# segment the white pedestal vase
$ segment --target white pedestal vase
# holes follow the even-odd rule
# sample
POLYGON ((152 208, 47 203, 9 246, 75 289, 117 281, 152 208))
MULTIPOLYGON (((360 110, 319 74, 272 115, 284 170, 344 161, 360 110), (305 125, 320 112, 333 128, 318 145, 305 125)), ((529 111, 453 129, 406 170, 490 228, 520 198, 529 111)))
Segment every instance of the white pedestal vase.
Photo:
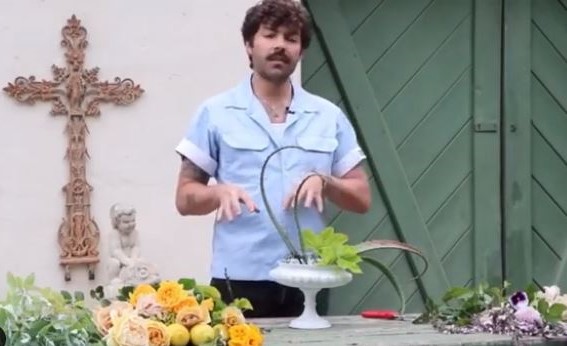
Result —
POLYGON ((352 280, 352 274, 336 266, 324 266, 313 264, 288 263, 280 262, 278 266, 270 271, 270 275, 277 282, 286 286, 299 288, 304 295, 304 309, 301 315, 290 322, 289 327, 299 329, 317 329, 328 328, 332 325, 329 321, 319 316, 316 310, 316 296, 320 289, 338 287, 347 284, 352 280))

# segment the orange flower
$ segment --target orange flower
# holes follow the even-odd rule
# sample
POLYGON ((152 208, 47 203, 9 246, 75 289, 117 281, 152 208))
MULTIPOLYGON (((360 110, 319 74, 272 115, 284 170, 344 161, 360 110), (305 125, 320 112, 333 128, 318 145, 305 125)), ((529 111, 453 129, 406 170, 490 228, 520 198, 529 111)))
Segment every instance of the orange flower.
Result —
POLYGON ((199 305, 196 298, 192 295, 188 295, 180 300, 180 301, 171 308, 173 312, 177 313, 184 308, 197 306, 199 305))
POLYGON ((256 325, 250 324, 249 325, 249 346, 259 346, 263 345, 264 336, 262 334, 260 328, 259 329, 256 325))
POLYGON ((246 344, 248 341, 249 329, 248 325, 244 324, 239 324, 237 325, 231 326, 228 331, 229 335, 229 340, 245 340, 246 344))
POLYGON ((158 321, 152 320, 148 320, 147 324, 148 336, 149 346, 170 346, 170 335, 167 329, 166 325, 158 321))
POLYGON ((260 330, 256 325, 250 324, 240 324, 229 327, 228 331, 229 337, 229 346, 239 346, 243 345, 248 346, 262 346, 264 338, 260 330))
POLYGON ((228 343, 228 346, 249 346, 248 341, 247 339, 230 339, 228 343))
POLYGON ((172 281, 164 281, 161 282, 156 294, 158 303, 167 309, 171 309, 178 304, 185 298, 189 295, 184 290, 182 285, 176 282, 172 281))

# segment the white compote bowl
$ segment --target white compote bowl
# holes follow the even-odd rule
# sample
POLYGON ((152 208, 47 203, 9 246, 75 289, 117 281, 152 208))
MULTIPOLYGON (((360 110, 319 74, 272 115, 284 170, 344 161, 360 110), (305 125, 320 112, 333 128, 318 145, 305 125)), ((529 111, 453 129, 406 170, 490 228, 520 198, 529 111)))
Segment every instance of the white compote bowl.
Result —
POLYGON ((304 295, 304 308, 302 314, 298 317, 289 322, 289 327, 299 329, 316 329, 329 328, 332 324, 327 320, 318 315, 316 308, 316 296, 319 291, 324 288, 330 288, 342 286, 348 283, 352 280, 352 273, 333 265, 301 264, 298 261, 286 262, 281 261, 275 268, 270 271, 270 276, 277 282, 286 286, 299 288, 304 295))

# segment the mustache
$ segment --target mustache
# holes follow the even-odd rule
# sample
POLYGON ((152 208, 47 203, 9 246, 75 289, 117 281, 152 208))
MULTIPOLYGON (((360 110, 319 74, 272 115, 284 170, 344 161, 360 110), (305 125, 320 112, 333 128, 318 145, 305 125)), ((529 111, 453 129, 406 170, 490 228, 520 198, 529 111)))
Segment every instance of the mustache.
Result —
POLYGON ((284 51, 277 51, 277 52, 270 54, 267 58, 268 61, 281 61, 285 63, 290 63, 291 59, 288 57, 284 51))

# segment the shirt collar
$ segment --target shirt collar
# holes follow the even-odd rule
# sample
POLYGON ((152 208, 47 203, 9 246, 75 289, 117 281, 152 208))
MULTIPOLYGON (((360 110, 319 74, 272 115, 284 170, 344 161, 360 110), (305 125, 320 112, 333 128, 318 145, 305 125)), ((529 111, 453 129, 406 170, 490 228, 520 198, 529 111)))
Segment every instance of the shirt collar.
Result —
MULTIPOLYGON (((252 87, 252 78, 253 74, 252 73, 245 77, 238 87, 238 99, 234 101, 241 103, 236 106, 240 106, 246 108, 248 114, 252 114, 257 107, 261 107, 260 102, 254 93, 252 87)), ((311 113, 316 112, 317 108, 309 101, 308 93, 302 88, 300 84, 292 80, 293 96, 289 108, 289 114, 311 113)))

